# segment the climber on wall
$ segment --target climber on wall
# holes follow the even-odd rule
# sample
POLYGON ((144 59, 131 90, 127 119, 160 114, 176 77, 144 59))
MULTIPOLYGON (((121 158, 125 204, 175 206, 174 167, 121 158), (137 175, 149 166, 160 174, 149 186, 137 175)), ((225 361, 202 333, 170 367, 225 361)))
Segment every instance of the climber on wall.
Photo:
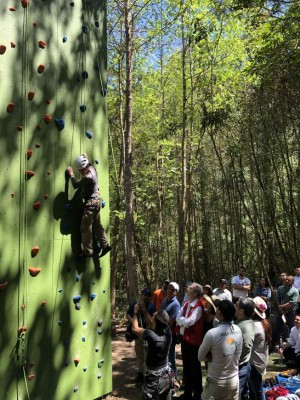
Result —
POLYGON ((98 179, 96 170, 89 162, 87 155, 84 153, 75 159, 75 166, 82 175, 83 177, 78 181, 74 178, 73 168, 70 166, 67 167, 67 171, 70 177, 74 189, 81 189, 81 194, 84 201, 84 209, 80 227, 81 231, 83 251, 79 256, 92 257, 93 255, 93 233, 102 250, 99 256, 102 257, 112 250, 112 249, 107 240, 104 229, 100 221, 100 211, 102 203, 100 196, 98 185, 98 179))

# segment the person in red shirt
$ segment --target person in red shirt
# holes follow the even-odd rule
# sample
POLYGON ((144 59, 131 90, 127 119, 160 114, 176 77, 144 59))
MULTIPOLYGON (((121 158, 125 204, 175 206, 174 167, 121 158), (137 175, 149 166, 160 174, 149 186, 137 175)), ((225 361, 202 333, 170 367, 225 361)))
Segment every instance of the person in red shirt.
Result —
POLYGON ((152 302, 157 310, 160 310, 161 305, 163 301, 166 297, 167 293, 167 289, 170 282, 168 279, 164 281, 161 288, 154 291, 152 298, 152 302))

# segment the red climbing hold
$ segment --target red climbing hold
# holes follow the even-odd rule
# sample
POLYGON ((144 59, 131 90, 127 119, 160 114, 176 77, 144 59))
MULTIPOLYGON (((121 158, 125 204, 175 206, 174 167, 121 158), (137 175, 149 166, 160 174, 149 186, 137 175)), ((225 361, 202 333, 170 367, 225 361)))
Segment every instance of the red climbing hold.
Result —
POLYGON ((15 110, 16 106, 15 103, 11 102, 7 105, 7 113, 11 113, 15 110))
POLYGON ((46 67, 42 64, 40 64, 37 69, 38 73, 43 73, 45 68, 46 67))
POLYGON ((41 207, 41 202, 39 201, 35 201, 37 202, 33 203, 33 207, 36 211, 37 210, 41 207))
POLYGON ((38 253, 40 248, 38 247, 40 246, 35 246, 31 248, 31 257, 35 257, 38 253))
POLYGON ((18 335, 20 335, 22 333, 27 331, 28 329, 26 325, 24 325, 18 328, 18 335))
POLYGON ((28 376, 28 380, 31 381, 35 378, 35 375, 33 374, 29 374, 28 376))
POLYGON ((27 170, 26 172, 26 176, 27 180, 34 176, 35 175, 34 171, 31 170, 27 170))
POLYGON ((16 11, 16 8, 14 7, 9 7, 9 10, 12 11, 16 11))
POLYGON ((38 275, 41 271, 41 268, 33 267, 29 267, 28 269, 31 276, 34 277, 38 275))
POLYGON ((17 128, 18 131, 22 131, 23 130, 23 126, 22 125, 18 125, 17 128))
POLYGON ((29 0, 21 0, 21 5, 22 3, 23 8, 27 8, 27 7, 29 4, 29 0))
POLYGON ((15 48, 16 46, 17 45, 13 42, 10 42, 11 46, 11 48, 15 48))
POLYGON ((28 161, 32 156, 33 152, 32 149, 28 149, 26 153, 27 159, 28 161))
POLYGON ((0 54, 3 55, 6 51, 6 46, 4 45, 0 45, 0 54))
POLYGON ((8 284, 8 282, 3 282, 5 283, 1 283, 0 286, 0 291, 3 291, 6 287, 8 284))
POLYGON ((28 97, 27 95, 29 101, 33 100, 34 96, 35 96, 35 92, 33 91, 29 91, 28 93, 28 97))
POLYGON ((38 124, 36 127, 37 130, 41 130, 42 128, 41 124, 38 124))
POLYGON ((47 200, 49 196, 47 195, 49 194, 44 194, 44 199, 47 200))
POLYGON ((43 49, 46 47, 46 42, 44 41, 39 41, 39 46, 42 50, 43 49))
POLYGON ((49 114, 45 114, 43 118, 46 123, 48 124, 52 121, 53 117, 49 114))
POLYGON ((41 145, 38 143, 36 143, 35 146, 36 148, 40 148, 41 145))

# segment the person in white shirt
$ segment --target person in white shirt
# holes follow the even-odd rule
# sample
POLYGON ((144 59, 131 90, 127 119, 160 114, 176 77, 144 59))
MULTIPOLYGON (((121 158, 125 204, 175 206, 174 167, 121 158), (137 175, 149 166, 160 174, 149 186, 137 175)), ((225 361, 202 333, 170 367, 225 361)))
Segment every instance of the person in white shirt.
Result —
POLYGON ((242 334, 240 329, 237 325, 233 324, 233 319, 235 315, 235 308, 232 302, 228 300, 223 300, 218 303, 216 315, 220 322, 217 327, 210 329, 205 335, 202 343, 199 348, 198 355, 199 361, 208 361, 207 380, 201 398, 203 400, 238 400, 239 396, 239 380, 238 373, 239 361, 242 350, 243 342, 242 334))
MULTIPOLYGON (((300 267, 296 267, 295 269, 295 273, 293 286, 298 290, 298 291, 300 295, 300 267)), ((300 310, 300 297, 299 295, 298 302, 298 307, 297 311, 299 314, 300 310)))
POLYGON ((287 366, 300 366, 300 316, 298 313, 295 317, 294 323, 295 325, 291 330, 289 338, 287 340, 286 344, 284 344, 283 348, 278 350, 281 354, 282 352, 287 366))
POLYGON ((225 279, 220 279, 219 283, 219 287, 214 289, 213 292, 214 295, 218 297, 219 300, 227 300, 232 301, 232 296, 231 292, 227 289, 227 280, 225 279))
POLYGON ((250 289, 251 289, 251 283, 250 279, 246 276, 246 268, 244 267, 240 267, 239 273, 238 275, 233 277, 231 282, 232 286, 232 288, 233 302, 236 303, 241 297, 243 298, 248 297, 250 289))

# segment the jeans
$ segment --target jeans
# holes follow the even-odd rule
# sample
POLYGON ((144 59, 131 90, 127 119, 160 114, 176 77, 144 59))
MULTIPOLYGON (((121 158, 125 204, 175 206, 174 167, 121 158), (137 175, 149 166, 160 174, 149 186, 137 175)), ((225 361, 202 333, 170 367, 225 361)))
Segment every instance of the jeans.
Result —
POLYGON ((262 376, 252 364, 249 376, 249 400, 265 400, 265 397, 263 387, 262 376))
POLYGON ((249 376, 251 368, 249 363, 244 364, 239 370, 239 389, 240 397, 242 400, 246 398, 248 390, 248 384, 249 376))

